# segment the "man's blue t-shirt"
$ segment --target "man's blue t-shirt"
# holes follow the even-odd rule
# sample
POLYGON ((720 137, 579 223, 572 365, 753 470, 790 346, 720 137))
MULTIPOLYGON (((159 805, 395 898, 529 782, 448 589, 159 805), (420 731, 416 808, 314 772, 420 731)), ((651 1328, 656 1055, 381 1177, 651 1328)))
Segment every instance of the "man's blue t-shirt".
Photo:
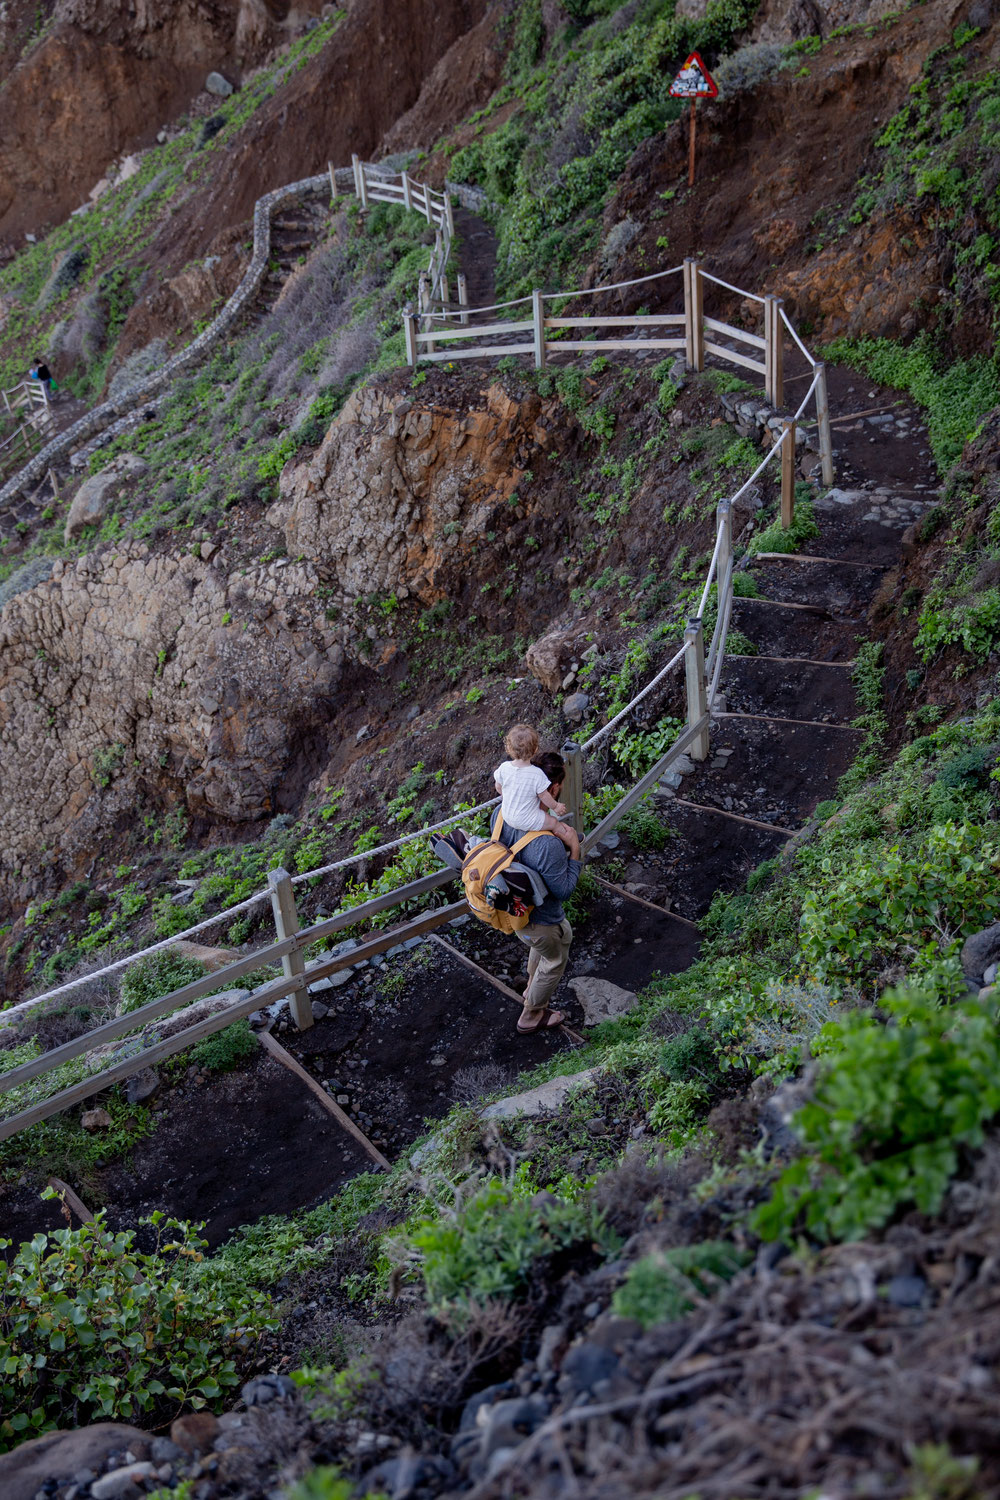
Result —
MULTIPOLYGON (((557 925, 565 919, 561 902, 569 897, 576 888, 583 862, 570 858, 565 845, 555 835, 547 834, 532 840, 517 856, 518 862, 538 873, 546 885, 549 895, 545 901, 534 908, 531 917, 531 925, 557 925)), ((525 831, 515 829, 504 822, 500 835, 501 841, 510 847, 524 836, 525 831)))

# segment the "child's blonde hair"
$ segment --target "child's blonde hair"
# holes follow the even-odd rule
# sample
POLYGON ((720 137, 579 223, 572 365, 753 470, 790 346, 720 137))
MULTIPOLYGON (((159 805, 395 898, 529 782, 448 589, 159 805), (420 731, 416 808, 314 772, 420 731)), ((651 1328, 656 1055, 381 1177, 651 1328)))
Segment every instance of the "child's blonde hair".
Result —
POLYGON ((511 760, 531 760, 538 751, 539 743, 538 735, 533 727, 523 722, 512 726, 505 738, 505 749, 511 760))

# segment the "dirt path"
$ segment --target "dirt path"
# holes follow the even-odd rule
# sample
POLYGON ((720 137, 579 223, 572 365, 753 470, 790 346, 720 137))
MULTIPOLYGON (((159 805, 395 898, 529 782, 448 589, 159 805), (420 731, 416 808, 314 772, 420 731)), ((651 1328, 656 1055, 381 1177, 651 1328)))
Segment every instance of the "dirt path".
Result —
POLYGON ((492 305, 495 297, 496 234, 486 221, 467 210, 459 207, 454 214, 456 234, 460 242, 460 265, 466 278, 468 301, 472 308, 492 305))

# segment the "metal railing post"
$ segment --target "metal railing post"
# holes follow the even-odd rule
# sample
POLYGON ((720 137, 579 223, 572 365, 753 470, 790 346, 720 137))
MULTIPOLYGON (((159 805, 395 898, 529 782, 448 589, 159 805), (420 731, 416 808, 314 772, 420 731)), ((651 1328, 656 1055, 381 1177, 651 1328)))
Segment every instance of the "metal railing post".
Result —
POLYGON ((814 365, 814 374, 817 379, 815 395, 821 463, 821 475, 823 485, 828 488, 833 485, 835 476, 825 364, 820 362, 814 365))
POLYGON ((560 798, 567 807, 566 821, 575 829, 582 842, 584 836, 583 821, 583 793, 582 780, 583 758, 579 745, 573 741, 567 741, 560 749, 566 768, 566 774, 560 798))
POLYGON ((789 529, 792 523, 794 512, 795 494, 794 489, 795 479, 796 423, 790 420, 783 423, 781 442, 782 446, 781 459, 781 524, 783 529, 789 529))
MULTIPOLYGON (((700 616, 688 621, 684 636, 685 644, 688 648, 685 658, 687 709, 687 724, 692 727, 706 717, 708 709, 705 669, 705 657, 703 623, 700 616)), ((709 733, 707 724, 693 739, 688 751, 693 760, 702 761, 707 758, 709 747, 709 733)))
POLYGON ((544 313, 541 289, 532 289, 532 313, 534 328, 533 332, 534 342, 534 363, 537 370, 544 369, 546 360, 546 346, 544 326, 544 313))
MULTIPOLYGON (((278 941, 297 936, 300 930, 290 876, 286 870, 279 868, 267 873, 278 941)), ((304 960, 301 949, 297 948, 291 953, 282 958, 283 973, 287 979, 303 976, 303 983, 289 995, 289 1008, 296 1025, 300 1031, 311 1027, 313 1023, 311 1005, 304 977, 304 960)))
POLYGON ((685 259, 683 273, 685 333, 685 360, 689 370, 701 372, 704 366, 703 285, 698 262, 690 257, 685 259))

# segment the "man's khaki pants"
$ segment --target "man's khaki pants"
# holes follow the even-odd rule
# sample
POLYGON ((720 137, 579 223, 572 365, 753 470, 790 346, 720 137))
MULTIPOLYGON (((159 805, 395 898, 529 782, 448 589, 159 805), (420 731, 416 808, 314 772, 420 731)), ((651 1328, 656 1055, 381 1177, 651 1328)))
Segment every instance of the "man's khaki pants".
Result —
POLYGON ((555 925, 530 924, 518 930, 515 935, 530 950, 527 964, 529 984, 524 996, 525 1011, 536 1013, 546 1007, 566 969, 573 935, 569 922, 565 920, 555 925))

